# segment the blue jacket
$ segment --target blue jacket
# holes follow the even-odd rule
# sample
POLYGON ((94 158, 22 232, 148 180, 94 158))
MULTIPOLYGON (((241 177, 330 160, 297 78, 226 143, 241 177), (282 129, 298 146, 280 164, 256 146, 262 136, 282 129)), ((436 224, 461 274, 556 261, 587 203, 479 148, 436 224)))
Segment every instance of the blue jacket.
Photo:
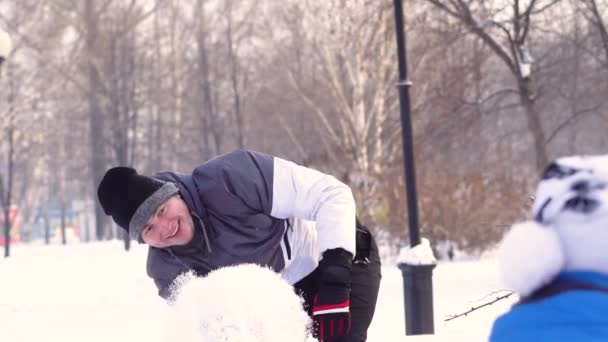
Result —
MULTIPOLYGON (((526 304, 520 304, 515 306, 508 312, 498 318, 494 323, 490 338, 491 342, 516 341, 520 342, 563 341, 608 341, 608 293, 595 290, 575 290, 571 289, 550 297, 526 304)), ((557 280, 574 281, 589 284, 608 289, 608 275, 592 272, 567 272, 560 275, 557 280)))
POLYGON ((168 172, 156 174, 156 178, 176 184, 182 197, 192 213, 195 229, 194 239, 186 245, 160 249, 149 247, 147 266, 148 275, 153 279, 162 297, 166 298, 171 295, 171 285, 177 276, 188 271, 193 271, 199 275, 205 275, 210 271, 221 267, 247 263, 253 263, 268 267, 281 274, 285 280, 292 284, 303 278, 316 268, 321 254, 328 249, 342 248, 355 255, 355 202, 350 188, 333 177, 280 158, 253 151, 239 150, 213 158, 197 167, 192 173, 187 175, 168 172))

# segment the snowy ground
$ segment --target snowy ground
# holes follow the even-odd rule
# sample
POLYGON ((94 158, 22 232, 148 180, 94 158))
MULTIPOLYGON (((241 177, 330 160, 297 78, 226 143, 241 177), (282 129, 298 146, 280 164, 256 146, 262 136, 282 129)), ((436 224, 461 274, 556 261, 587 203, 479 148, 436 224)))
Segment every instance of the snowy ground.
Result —
MULTIPOLYGON (((62 341, 112 342, 127 341, 168 342, 167 306, 156 294, 156 289, 145 273, 145 247, 135 245, 131 252, 125 253, 120 242, 104 242, 104 243, 39 246, 13 246, 10 259, 0 259, 0 322, 2 340, 14 342, 27 341, 62 341)), ((497 277, 497 266, 493 259, 477 261, 440 263, 433 272, 434 289, 435 336, 405 336, 402 276, 398 268, 388 264, 383 267, 383 277, 376 314, 369 330, 368 342, 417 341, 485 341, 495 316, 505 311, 515 300, 514 296, 451 321, 443 322, 447 317, 467 311, 471 308, 490 301, 503 293, 494 292, 501 289, 497 277)))

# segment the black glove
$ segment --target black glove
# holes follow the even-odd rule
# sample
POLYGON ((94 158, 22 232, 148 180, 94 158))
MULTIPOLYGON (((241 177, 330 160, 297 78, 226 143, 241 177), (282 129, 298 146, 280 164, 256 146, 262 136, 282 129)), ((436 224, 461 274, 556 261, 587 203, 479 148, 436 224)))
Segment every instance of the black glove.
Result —
POLYGON ((350 330, 350 295, 352 260, 352 253, 340 248, 325 251, 318 267, 319 274, 317 292, 314 298, 312 312, 316 337, 322 342, 329 342, 336 338, 347 334, 350 330))

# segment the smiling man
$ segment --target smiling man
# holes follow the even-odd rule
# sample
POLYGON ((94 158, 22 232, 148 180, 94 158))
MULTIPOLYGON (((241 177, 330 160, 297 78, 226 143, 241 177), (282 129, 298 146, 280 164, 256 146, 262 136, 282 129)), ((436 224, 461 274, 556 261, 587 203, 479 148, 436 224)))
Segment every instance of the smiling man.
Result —
POLYGON ((150 246, 158 248, 163 248, 173 246, 179 246, 187 244, 192 238, 194 234, 194 226, 192 217, 185 202, 176 194, 171 197, 157 209, 144 226, 141 235, 141 239, 150 246))
POLYGON ((366 340, 367 331, 374 313, 380 280, 380 262, 375 241, 367 229, 356 222, 355 204, 350 188, 333 177, 280 158, 253 151, 239 150, 211 159, 199 166, 189 176, 166 171, 151 177, 142 175, 130 167, 114 167, 107 171, 98 188, 98 198, 105 212, 135 240, 149 245, 147 272, 155 283, 161 296, 168 299, 172 297, 172 283, 181 274, 191 271, 201 276, 223 267, 251 263, 268 267, 278 273, 302 295, 305 305, 315 324, 315 334, 323 342, 361 342, 366 340))

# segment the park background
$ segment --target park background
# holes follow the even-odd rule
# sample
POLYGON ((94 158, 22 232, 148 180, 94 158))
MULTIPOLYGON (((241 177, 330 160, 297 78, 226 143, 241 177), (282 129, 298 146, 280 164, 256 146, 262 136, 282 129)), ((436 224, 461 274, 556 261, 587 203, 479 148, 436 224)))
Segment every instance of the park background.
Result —
POLYGON ((501 294, 493 252, 504 231, 515 221, 526 219, 537 177, 549 160, 565 155, 605 153, 607 142, 608 35, 606 25, 608 0, 403 0, 407 44, 416 177, 404 174, 393 2, 386 0, 271 1, 169 0, 0 0, 0 28, 10 36, 14 46, 0 69, 0 205, 4 259, 0 260, 1 308, 0 321, 13 340, 57 339, 67 332, 82 338, 90 325, 110 327, 95 338, 144 333, 141 326, 125 327, 120 315, 136 309, 130 300, 145 303, 138 313, 159 311, 153 293, 137 292, 151 285, 143 273, 144 248, 130 242, 103 214, 95 198, 95 188, 108 166, 131 165, 147 175, 164 169, 187 173, 208 158, 242 147, 280 156, 334 175, 354 189, 360 218, 376 235, 382 247, 385 268, 378 313, 370 331, 370 340, 404 333, 401 279, 393 260, 401 247, 408 245, 405 181, 416 182, 421 236, 428 238, 440 262, 434 272, 436 329, 443 336, 485 336, 493 319, 516 299, 511 298, 449 323, 442 323, 445 316, 459 313, 501 294), (124 279, 137 274, 123 291, 106 276, 117 269, 124 279))
MULTIPOLYGON (((96 186, 108 166, 131 165, 147 175, 166 169, 186 173, 213 156, 239 148, 262 151, 328 172, 353 187, 361 219, 395 250, 408 243, 404 169, 398 95, 393 3, 386 0, 321 1, 107 0, 0 0, 0 26, 13 39, 13 48, 0 73, 0 206, 6 218, 11 210, 20 216, 10 233, 15 243, 53 239, 87 241, 122 239, 122 235, 104 214, 95 199, 96 186)), ((474 256, 494 247, 507 227, 526 216, 538 174, 549 160, 562 155, 604 153, 607 143, 608 34, 604 22, 608 3, 600 0, 495 0, 405 0, 404 6, 410 88, 420 230, 440 255, 448 249, 474 256)), ((12 224, 3 219, 5 231, 12 224)))

